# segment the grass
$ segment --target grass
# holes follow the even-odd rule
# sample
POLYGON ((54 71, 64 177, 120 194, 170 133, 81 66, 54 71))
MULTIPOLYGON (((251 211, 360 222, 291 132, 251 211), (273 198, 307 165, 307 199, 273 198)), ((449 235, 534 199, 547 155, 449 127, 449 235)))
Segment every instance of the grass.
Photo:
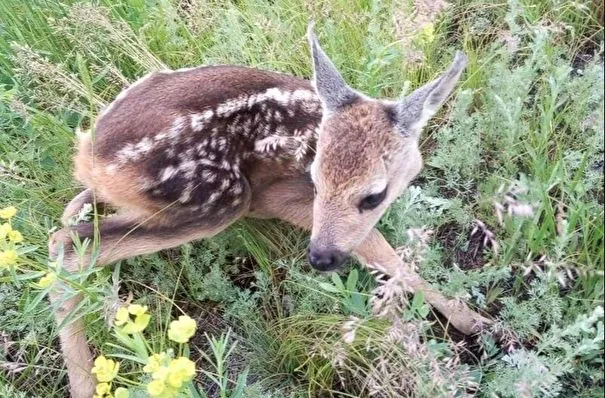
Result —
POLYGON ((373 315, 380 286, 368 272, 353 263, 354 275, 331 276, 313 273, 303 259, 307 236, 287 226, 271 222, 241 222, 213 239, 122 262, 119 266, 89 271, 78 287, 86 294, 84 312, 91 343, 99 353, 113 354, 115 340, 104 320, 107 309, 131 295, 149 306, 152 320, 144 335, 156 350, 165 350, 167 322, 183 310, 198 321, 198 333, 190 343, 191 356, 203 370, 196 379, 199 391, 214 396, 277 397, 328 396, 522 396, 603 396, 603 190, 603 5, 598 2, 546 0, 496 2, 461 0, 440 11, 438 2, 257 0, 227 2, 208 0, 102 0, 91 2, 44 0, 3 0, 0 4, 0 207, 14 205, 20 210, 11 223, 26 237, 18 267, 0 272, 0 396, 65 396, 67 389, 54 324, 43 292, 31 285, 48 270, 46 243, 49 232, 58 227, 62 207, 79 191, 70 174, 75 127, 84 126, 124 87, 151 70, 210 64, 240 64, 309 77, 311 68, 304 35, 308 19, 315 19, 320 41, 351 85, 375 97, 398 97, 429 80, 446 66, 456 49, 463 49, 471 60, 455 97, 429 125, 420 141, 426 168, 378 224, 394 247, 414 247, 405 231, 415 228, 430 228, 434 233, 422 251, 419 273, 443 292, 467 302, 496 320, 495 331, 468 338, 443 327, 440 317, 426 310, 421 297, 396 299, 401 311, 387 318, 373 315))

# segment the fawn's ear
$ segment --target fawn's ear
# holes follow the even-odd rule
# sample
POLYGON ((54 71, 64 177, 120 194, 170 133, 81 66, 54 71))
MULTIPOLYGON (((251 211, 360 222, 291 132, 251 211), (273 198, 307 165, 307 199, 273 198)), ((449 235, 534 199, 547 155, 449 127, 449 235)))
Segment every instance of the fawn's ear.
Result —
POLYGON ((452 91, 460 77, 467 63, 467 57, 459 50, 456 54, 453 62, 447 71, 431 82, 424 85, 402 100, 398 102, 396 106, 397 112, 397 128, 404 136, 417 136, 428 121, 439 109, 452 91))
POLYGON ((332 112, 355 101, 359 98, 359 94, 354 90, 348 86, 334 65, 321 48, 313 31, 313 21, 308 26, 307 36, 311 50, 314 74, 313 81, 317 92, 326 110, 332 112))

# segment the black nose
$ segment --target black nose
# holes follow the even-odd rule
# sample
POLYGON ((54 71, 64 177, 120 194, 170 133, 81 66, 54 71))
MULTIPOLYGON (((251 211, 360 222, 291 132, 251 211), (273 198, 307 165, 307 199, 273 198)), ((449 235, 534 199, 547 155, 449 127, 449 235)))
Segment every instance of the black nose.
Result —
POLYGON ((308 260, 311 265, 316 269, 320 271, 329 271, 337 268, 343 263, 346 258, 345 254, 338 250, 330 249, 317 249, 311 245, 308 251, 308 260))

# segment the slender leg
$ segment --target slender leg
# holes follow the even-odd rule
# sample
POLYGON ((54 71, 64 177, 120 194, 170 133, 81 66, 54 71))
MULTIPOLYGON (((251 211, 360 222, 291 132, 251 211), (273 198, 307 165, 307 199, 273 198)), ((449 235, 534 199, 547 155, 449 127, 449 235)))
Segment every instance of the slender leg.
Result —
POLYGON ((67 227, 69 219, 77 214, 82 208, 86 203, 93 203, 94 199, 93 191, 88 188, 81 192, 69 202, 65 209, 61 218, 62 224, 67 227))
POLYGON ((480 330, 484 325, 489 325, 491 321, 471 309, 462 301, 447 298, 436 290, 410 267, 406 266, 380 232, 374 229, 362 244, 356 249, 355 254, 363 264, 371 268, 376 265, 388 274, 392 276, 397 274, 404 279, 410 292, 416 292, 421 291, 424 295, 425 300, 446 317, 455 328, 466 334, 473 334, 480 330))
MULTIPOLYGON (((354 251, 354 255, 364 264, 372 269, 374 265, 379 265, 381 269, 391 276, 399 274, 407 282, 406 284, 411 292, 422 291, 427 301, 448 319, 454 327, 464 333, 471 334, 477 331, 483 325, 490 324, 490 320, 471 310, 461 301, 448 299, 433 288, 414 271, 405 265, 401 259, 379 231, 374 229, 359 247, 354 251)), ((254 191, 251 207, 253 211, 250 217, 278 218, 307 230, 311 229, 312 221, 313 186, 304 177, 294 178, 278 180, 254 191)))
MULTIPOLYGON (((156 252, 160 250, 178 246, 193 240, 212 236, 221 231, 238 218, 244 210, 244 206, 218 222, 214 220, 206 221, 199 219, 176 219, 168 226, 146 226, 126 215, 119 215, 108 218, 100 222, 98 231, 100 236, 99 256, 95 265, 100 266, 109 264, 129 257, 156 252)), ((90 372, 93 358, 84 333, 84 323, 80 318, 62 327, 59 333, 60 339, 69 377, 71 394, 75 398, 90 398, 94 393, 95 382, 90 372)), ((52 235, 49 245, 50 258, 56 258, 60 247, 64 248, 63 270, 74 273, 90 265, 90 257, 89 253, 81 260, 72 249, 71 233, 76 232, 79 237, 92 239, 95 233, 94 225, 89 223, 63 229, 52 235)), ((81 295, 66 294, 64 285, 58 283, 49 296, 54 308, 57 322, 61 324, 78 305, 81 301, 81 295)))

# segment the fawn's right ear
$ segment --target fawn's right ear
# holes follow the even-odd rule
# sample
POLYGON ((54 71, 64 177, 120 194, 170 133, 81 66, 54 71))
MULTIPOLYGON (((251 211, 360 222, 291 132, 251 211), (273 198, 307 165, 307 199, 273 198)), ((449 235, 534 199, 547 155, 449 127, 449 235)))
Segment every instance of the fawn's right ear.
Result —
POLYGON ((417 136, 428 121, 439 109, 453 90, 463 71, 467 63, 467 58, 462 52, 458 51, 452 63, 448 69, 436 79, 426 84, 396 104, 397 113, 397 127, 400 133, 405 136, 417 136))
POLYGON ((313 81, 317 92, 326 110, 332 112, 357 100, 361 96, 354 90, 348 86, 334 65, 321 48, 317 39, 313 31, 313 22, 309 22, 307 36, 311 50, 313 61, 314 76, 313 81))

